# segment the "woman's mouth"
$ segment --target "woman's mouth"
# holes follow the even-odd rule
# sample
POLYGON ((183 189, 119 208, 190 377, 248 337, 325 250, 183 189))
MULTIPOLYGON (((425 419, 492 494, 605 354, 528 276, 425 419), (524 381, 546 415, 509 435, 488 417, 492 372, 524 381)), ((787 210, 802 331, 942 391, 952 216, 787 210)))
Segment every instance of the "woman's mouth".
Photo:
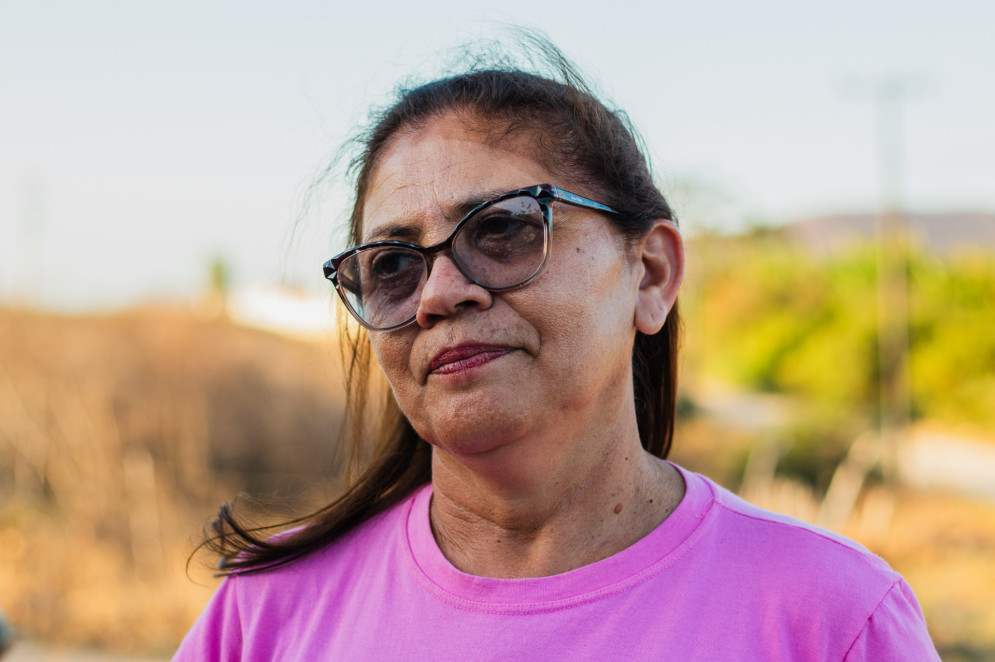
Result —
POLYGON ((513 351, 513 348, 506 346, 471 344, 447 349, 439 353, 431 362, 429 368, 429 374, 446 375, 467 371, 480 366, 513 351))

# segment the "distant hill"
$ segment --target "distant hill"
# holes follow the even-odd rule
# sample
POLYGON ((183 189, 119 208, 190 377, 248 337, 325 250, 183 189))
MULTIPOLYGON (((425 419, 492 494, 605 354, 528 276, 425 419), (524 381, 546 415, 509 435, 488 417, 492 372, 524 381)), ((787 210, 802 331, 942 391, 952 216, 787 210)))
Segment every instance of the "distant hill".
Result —
MULTIPOLYGON (((995 253, 995 213, 972 212, 968 213, 911 213, 906 215, 908 227, 913 243, 931 252, 946 256, 967 250, 978 250, 995 253)), ((804 220, 785 226, 782 231, 786 237, 796 240, 813 252, 819 254, 834 253, 860 243, 874 241, 876 234, 876 215, 868 214, 822 216, 804 220)))

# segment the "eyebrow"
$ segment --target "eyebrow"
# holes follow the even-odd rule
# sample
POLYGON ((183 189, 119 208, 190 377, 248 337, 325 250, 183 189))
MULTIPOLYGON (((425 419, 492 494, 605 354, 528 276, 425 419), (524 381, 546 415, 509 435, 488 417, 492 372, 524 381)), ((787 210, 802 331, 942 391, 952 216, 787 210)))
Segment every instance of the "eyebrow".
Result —
MULTIPOLYGON (((404 220, 398 220, 380 226, 363 240, 363 243, 388 239, 395 239, 414 243, 422 233, 423 228, 421 224, 404 220)), ((453 226, 464 218, 467 214, 478 206, 504 193, 502 192, 489 192, 485 191, 465 198, 449 208, 444 214, 453 226)))

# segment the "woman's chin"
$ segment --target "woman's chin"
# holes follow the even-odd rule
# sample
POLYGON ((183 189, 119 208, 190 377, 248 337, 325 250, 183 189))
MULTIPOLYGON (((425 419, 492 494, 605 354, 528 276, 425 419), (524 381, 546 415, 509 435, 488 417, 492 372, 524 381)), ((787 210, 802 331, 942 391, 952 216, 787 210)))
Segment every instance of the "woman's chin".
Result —
MULTIPOLYGON (((526 414, 521 408, 501 407, 502 401, 491 395, 486 401, 487 414, 481 414, 481 405, 470 402, 465 398, 459 398, 452 408, 446 407, 427 427, 421 436, 442 451, 457 457, 469 457, 489 454, 523 439, 532 427, 526 414)), ((503 404, 510 404, 507 399, 503 404)))
MULTIPOLYGON (((500 489, 513 492, 533 485, 537 476, 547 477, 554 468, 540 450, 534 447, 535 440, 515 433, 510 430, 492 430, 478 431, 477 436, 469 435, 436 440, 433 444, 436 462, 447 468, 445 472, 457 476, 466 472, 473 477, 472 483, 482 480, 498 485, 500 489)), ((433 482, 446 481, 437 469, 433 469, 433 482)))
POLYGON ((476 426, 471 424, 463 425, 448 425, 445 429, 437 430, 431 441, 432 445, 454 456, 471 456, 491 453, 496 450, 507 446, 521 439, 523 435, 517 425, 496 425, 492 422, 488 425, 476 426))

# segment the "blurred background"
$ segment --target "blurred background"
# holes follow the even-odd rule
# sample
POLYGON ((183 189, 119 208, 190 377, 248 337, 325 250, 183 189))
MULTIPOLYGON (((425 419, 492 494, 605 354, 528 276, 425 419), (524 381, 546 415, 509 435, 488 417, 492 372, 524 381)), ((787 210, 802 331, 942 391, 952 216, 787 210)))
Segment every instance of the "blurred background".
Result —
POLYGON ((341 248, 348 190, 334 175, 316 190, 310 187, 339 148, 400 80, 440 72, 462 41, 508 37, 495 21, 541 27, 639 127, 688 240, 689 271, 681 302, 686 328, 679 424, 673 458, 760 504, 844 532, 887 559, 914 587, 945 660, 995 660, 995 105, 995 4, 984 0, 805 3, 783 1, 675 3, 505 2, 499 11, 460 3, 225 2, 0 2, 0 609, 19 635, 8 660, 167 659, 216 586, 207 559, 185 562, 219 503, 244 492, 261 521, 319 503, 337 488, 335 443, 342 406, 335 310, 319 264, 341 248))

